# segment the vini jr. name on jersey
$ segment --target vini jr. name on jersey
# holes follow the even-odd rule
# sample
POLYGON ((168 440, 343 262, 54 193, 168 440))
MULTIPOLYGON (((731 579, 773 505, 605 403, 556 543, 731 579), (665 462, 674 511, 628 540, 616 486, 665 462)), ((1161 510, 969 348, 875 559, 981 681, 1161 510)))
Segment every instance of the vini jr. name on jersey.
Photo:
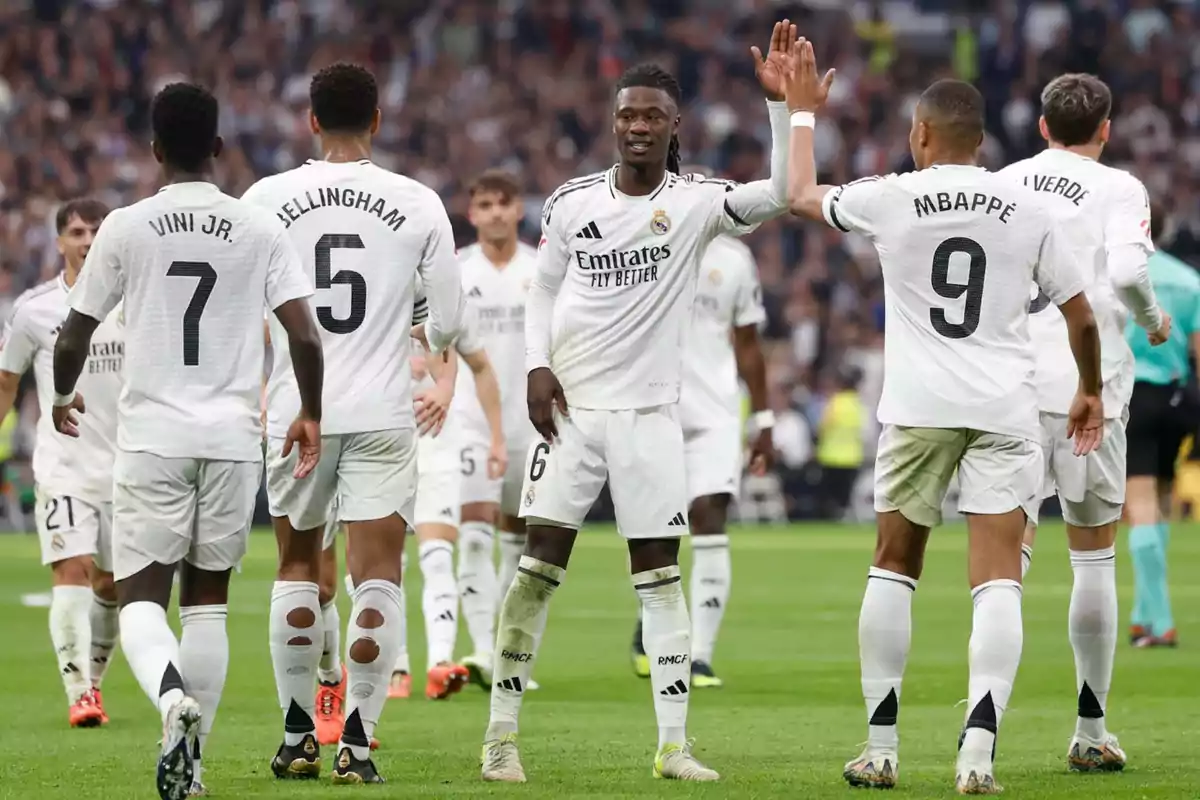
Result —
POLYGON ((192 212, 173 212, 161 216, 157 219, 148 221, 150 226, 160 238, 170 234, 199 232, 219 238, 227 242, 231 242, 232 223, 227 219, 208 214, 206 220, 197 228, 195 216, 192 212))
POLYGON ((669 243, 658 246, 644 246, 638 249, 597 254, 591 254, 582 250, 576 250, 575 255, 579 269, 590 274, 592 288, 627 287, 658 280, 658 264, 670 257, 671 251, 669 243))

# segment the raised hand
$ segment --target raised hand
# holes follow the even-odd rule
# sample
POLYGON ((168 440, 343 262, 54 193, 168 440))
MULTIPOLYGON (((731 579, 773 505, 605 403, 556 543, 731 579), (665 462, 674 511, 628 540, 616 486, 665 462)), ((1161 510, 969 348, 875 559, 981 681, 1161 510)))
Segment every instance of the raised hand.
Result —
POLYGON ((768 52, 765 58, 757 46, 751 46, 755 67, 755 73, 769 100, 776 101, 783 100, 785 82, 791 67, 792 55, 791 44, 796 38, 797 28, 788 19, 775 23, 768 52))
POLYGON ((792 68, 786 77, 784 91, 790 111, 817 112, 825 106, 835 74, 835 69, 828 70, 823 77, 818 77, 814 51, 811 43, 803 37, 792 42, 790 63, 792 68))

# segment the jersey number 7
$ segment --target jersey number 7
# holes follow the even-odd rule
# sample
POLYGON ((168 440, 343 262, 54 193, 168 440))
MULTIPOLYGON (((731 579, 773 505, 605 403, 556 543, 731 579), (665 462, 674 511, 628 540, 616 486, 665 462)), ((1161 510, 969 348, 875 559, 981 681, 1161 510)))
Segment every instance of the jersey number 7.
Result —
POLYGON ((359 328, 364 321, 366 308, 367 288, 363 275, 353 270, 343 269, 332 273, 332 249, 364 249, 364 243, 357 234, 323 234, 315 245, 315 289, 331 289, 335 284, 347 284, 350 288, 350 308, 347 317, 335 317, 331 305, 316 306, 317 318, 322 327, 333 334, 348 334, 359 328))
POLYGON ((166 273, 169 276, 195 278, 199 279, 191 300, 183 316, 183 362, 185 366, 197 366, 199 362, 200 334, 200 321, 207 303, 217 281, 217 273, 208 262, 176 261, 171 263, 166 273))

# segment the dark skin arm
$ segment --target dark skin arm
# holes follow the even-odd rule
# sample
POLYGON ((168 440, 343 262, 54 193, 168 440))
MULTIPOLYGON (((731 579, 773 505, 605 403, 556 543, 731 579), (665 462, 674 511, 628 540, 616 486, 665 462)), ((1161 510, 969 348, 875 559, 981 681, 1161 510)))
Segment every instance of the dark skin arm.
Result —
POLYGON ((536 430, 546 442, 553 443, 558 436, 557 426, 552 413, 556 407, 563 417, 568 416, 568 409, 562 386, 551 370, 546 367, 539 367, 529 372, 527 378, 527 403, 530 420, 536 430))
MULTIPOLYGON (((751 408, 753 412, 768 410, 768 404, 765 362, 756 324, 733 328, 733 344, 738 374, 747 387, 750 397, 751 408)), ((771 428, 765 428, 756 432, 751 445, 750 471, 756 475, 763 475, 772 466, 774 453, 771 428)))
POLYGON ((287 301, 273 311, 287 334, 291 359, 301 400, 301 411, 288 429, 282 453, 288 455, 294 445, 299 445, 300 450, 294 474, 298 479, 306 476, 316 465, 320 456, 320 422, 322 410, 323 372, 323 351, 316 322, 307 297, 287 301))
MULTIPOLYGON (((100 321, 71 309, 58 335, 53 354, 53 371, 55 394, 68 395, 72 393, 87 361, 91 339, 100 321)), ((77 419, 73 412, 77 411, 81 413, 85 411, 84 398, 76 393, 74 400, 67 406, 55 406, 53 410, 54 427, 62 434, 73 437, 78 437, 77 419)))

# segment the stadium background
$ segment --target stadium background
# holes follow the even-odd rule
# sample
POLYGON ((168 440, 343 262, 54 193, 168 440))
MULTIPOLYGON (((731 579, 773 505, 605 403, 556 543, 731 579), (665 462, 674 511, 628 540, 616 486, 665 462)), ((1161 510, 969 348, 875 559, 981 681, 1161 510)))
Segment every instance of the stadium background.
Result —
MULTIPOLYGON (((227 143, 216 182, 236 195, 260 176, 289 168, 316 154, 305 118, 309 75, 339 57, 368 62, 380 78, 384 119, 375 160, 437 188, 452 211, 460 246, 473 238, 463 215, 465 182, 484 168, 502 165, 518 174, 525 188, 523 236, 535 242, 541 201, 562 180, 607 166, 613 158, 609 111, 613 79, 632 62, 657 59, 679 76, 685 99, 682 143, 685 159, 742 181, 765 174, 769 134, 747 52, 778 17, 789 14, 818 45, 820 61, 839 70, 826 122, 818 127, 817 156, 825 183, 911 168, 906 136, 915 98, 937 76, 974 80, 987 98, 988 130, 982 160, 994 166, 1028 156, 1043 146, 1036 131, 1038 88, 1064 70, 1096 72, 1112 85, 1117 101, 1107 161, 1137 173, 1167 217, 1164 247, 1196 265, 1200 259, 1200 6, 1190 0, 998 0, 891 0, 883 2, 732 0, 362 0, 353 4, 321 0, 10 0, 0 3, 0 314, 18 294, 59 269, 51 218, 59 200, 90 193, 117 207, 155 191, 159 176, 149 150, 148 101, 163 84, 185 77, 213 87, 222 105, 222 131, 227 143)), ((831 396, 849 379, 861 420, 862 453, 845 456, 865 465, 849 516, 868 517, 875 406, 881 384, 883 311, 878 265, 870 243, 813 224, 785 218, 765 226, 748 239, 758 261, 768 315, 765 334, 780 463, 773 476, 748 482, 740 513, 744 519, 808 518, 840 513, 821 501, 821 420, 831 396)), ((0 434, 0 449, 8 453, 9 498, 30 501, 28 460, 37 413, 34 393, 25 392, 0 434)), ((12 514, 2 527, 21 528, 27 522, 12 514)))

